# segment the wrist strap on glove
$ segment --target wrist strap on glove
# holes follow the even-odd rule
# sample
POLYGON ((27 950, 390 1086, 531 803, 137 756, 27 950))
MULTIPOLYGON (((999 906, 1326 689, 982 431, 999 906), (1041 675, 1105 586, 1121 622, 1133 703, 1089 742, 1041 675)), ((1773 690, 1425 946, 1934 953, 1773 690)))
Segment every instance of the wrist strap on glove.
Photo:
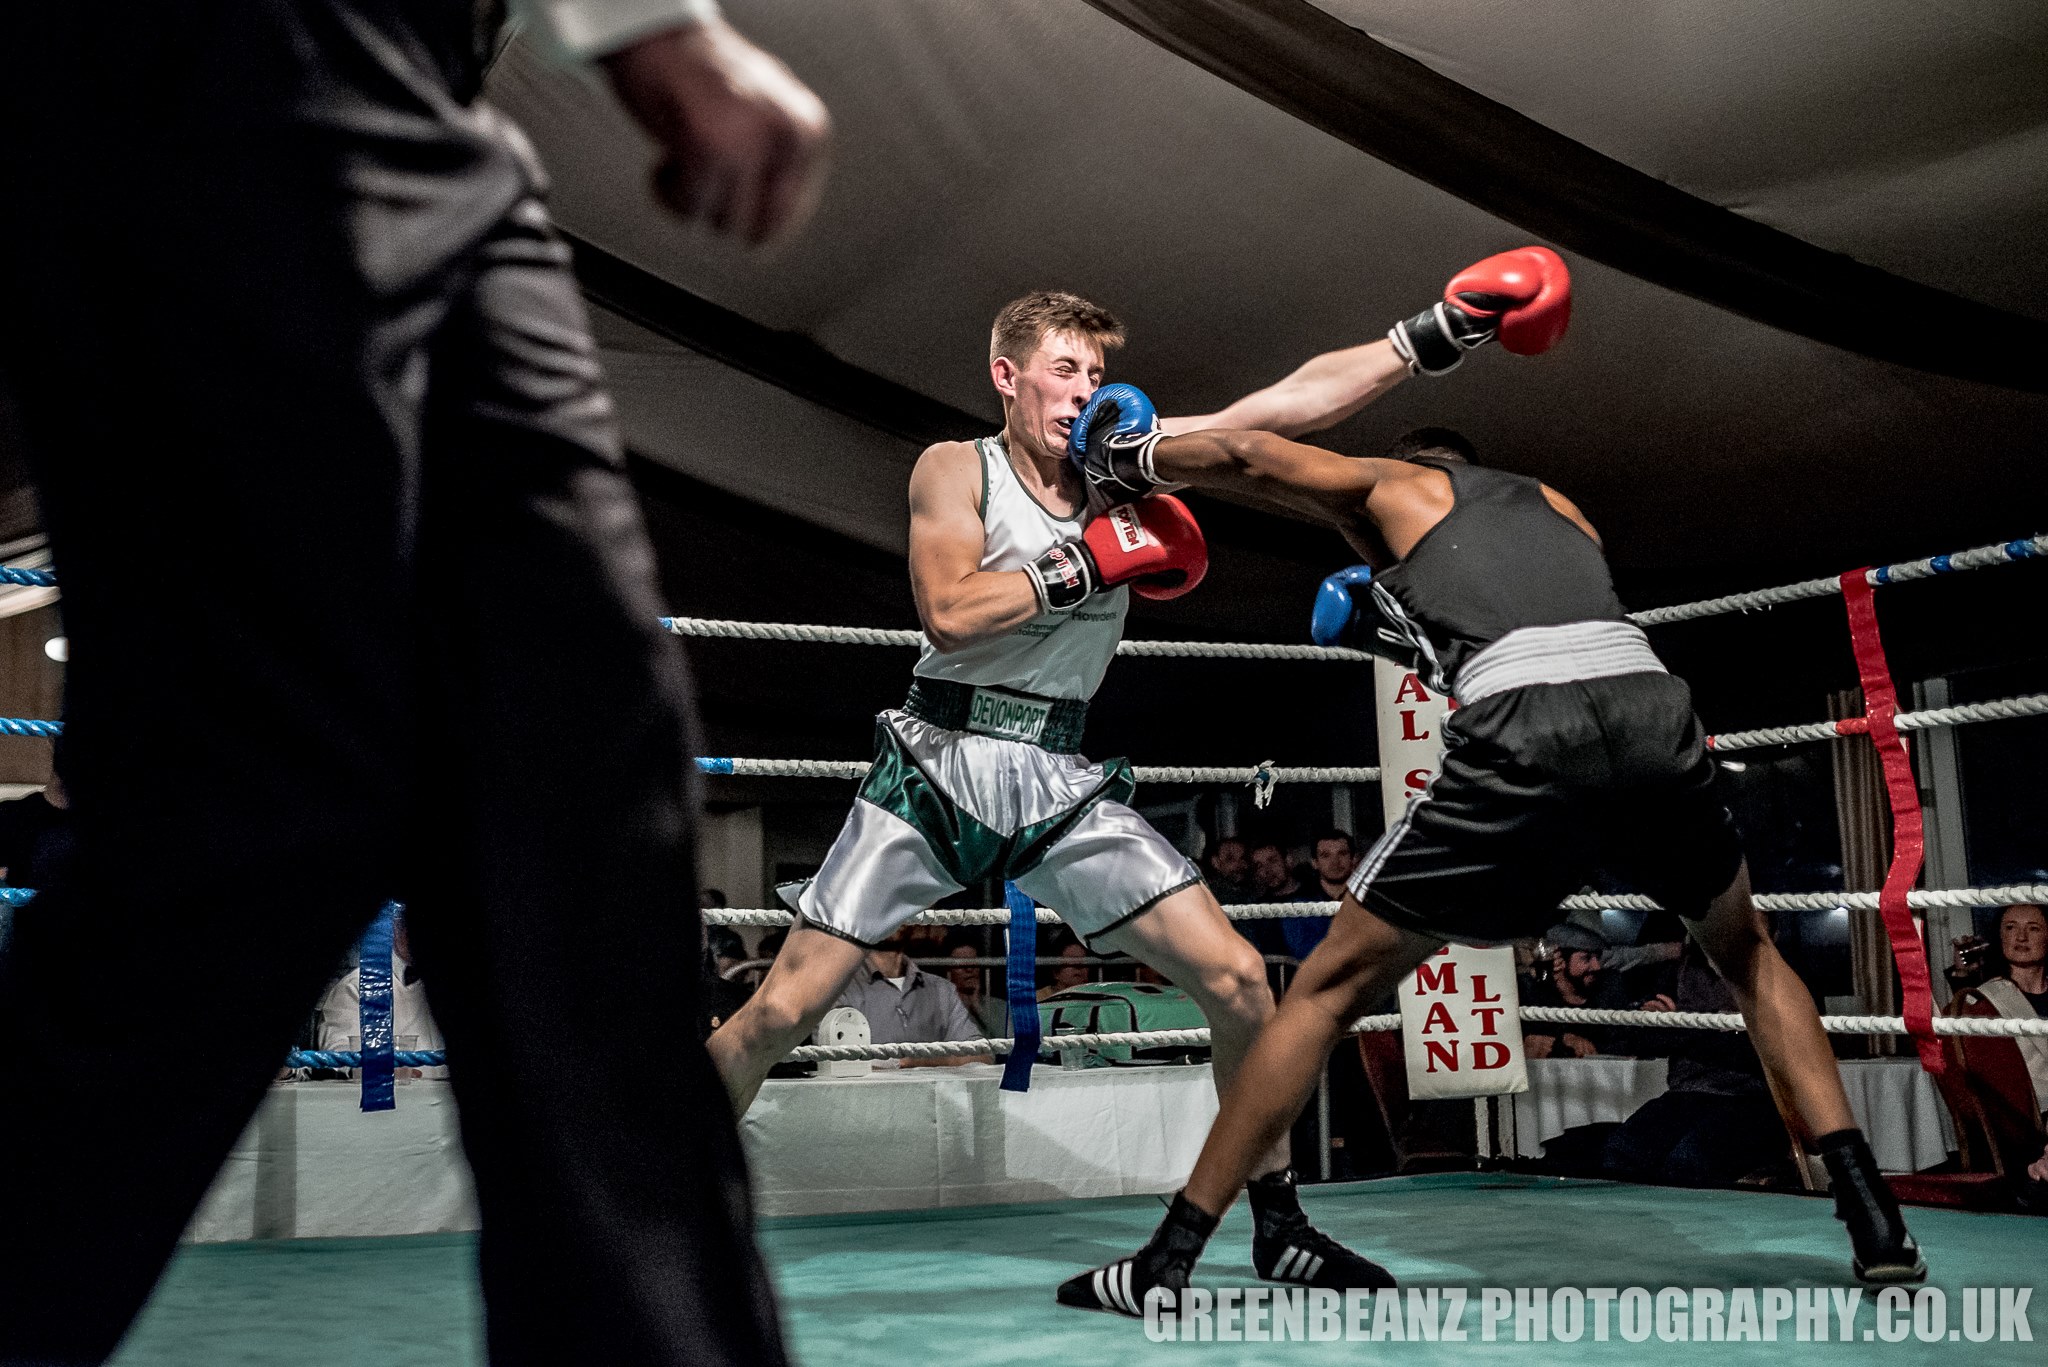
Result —
POLYGON ((1079 539, 1059 543, 1034 560, 1028 568, 1042 611, 1059 612, 1071 610, 1092 595, 1098 588, 1098 573, 1091 554, 1079 539))
POLYGON ((1461 362, 1465 353, 1495 339, 1498 320, 1478 318, 1440 301, 1426 311, 1395 325, 1387 334, 1390 342, 1414 374, 1441 375, 1455 369, 1461 362))

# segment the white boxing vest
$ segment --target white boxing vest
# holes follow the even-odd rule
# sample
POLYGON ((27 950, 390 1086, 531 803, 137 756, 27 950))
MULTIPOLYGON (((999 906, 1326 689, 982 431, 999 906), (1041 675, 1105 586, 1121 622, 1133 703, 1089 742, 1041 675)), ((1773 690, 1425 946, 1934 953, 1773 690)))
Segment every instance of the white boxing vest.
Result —
MULTIPOLYGON (((1121 586, 1092 596, 1068 612, 1042 614, 1013 631, 948 654, 938 653, 926 639, 914 672, 918 676, 976 685, 996 685, 1049 698, 1088 699, 1099 686, 1120 639, 1128 606, 1128 589, 1121 586)), ((1077 538, 1087 523, 1107 507, 1091 488, 1088 505, 1074 518, 1060 518, 1040 504, 1018 481, 1001 436, 976 441, 984 478, 980 512, 986 535, 979 568, 985 571, 1022 571, 1054 545, 1077 538)))

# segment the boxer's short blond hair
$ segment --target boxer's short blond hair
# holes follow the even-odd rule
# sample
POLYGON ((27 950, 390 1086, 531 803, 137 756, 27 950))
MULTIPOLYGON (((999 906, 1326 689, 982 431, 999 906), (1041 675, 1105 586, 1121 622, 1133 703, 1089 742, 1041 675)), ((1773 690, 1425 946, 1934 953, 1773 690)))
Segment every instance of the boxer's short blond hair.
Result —
POLYGON ((991 332, 990 361, 1002 355, 1021 367, 1026 364, 1045 336, 1053 332, 1070 332, 1092 340, 1105 352, 1124 345, 1126 336, 1123 324, 1111 312, 1076 294, 1058 291, 1035 291, 1005 304, 996 317, 991 332))

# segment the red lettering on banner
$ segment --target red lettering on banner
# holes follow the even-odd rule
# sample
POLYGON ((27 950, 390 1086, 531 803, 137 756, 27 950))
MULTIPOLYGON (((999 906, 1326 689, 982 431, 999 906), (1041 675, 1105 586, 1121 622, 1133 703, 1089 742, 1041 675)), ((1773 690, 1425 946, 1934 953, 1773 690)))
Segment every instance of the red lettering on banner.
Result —
POLYGON ((1459 1033, 1459 1029, 1445 1003, 1439 1001, 1432 1004, 1419 1033, 1427 1034, 1440 1029, 1449 1033, 1459 1033))
POLYGON ((1473 1014, 1481 1018, 1482 1024, 1482 1034, 1491 1036, 1498 1033, 1496 1026, 1497 1019, 1504 1014, 1504 1007, 1474 1007, 1473 1014))
POLYGON ((1403 779, 1410 794, 1422 791, 1427 787, 1432 771, 1427 769, 1416 769, 1408 772, 1403 779))
POLYGON ((1415 709, 1403 709, 1401 713, 1402 721, 1402 741, 1419 741, 1431 738, 1431 732, 1424 730, 1418 733, 1416 729, 1416 718, 1420 715, 1415 709))
POLYGON ((1497 1042, 1478 1042, 1473 1047, 1473 1066, 1475 1070, 1489 1070, 1505 1067, 1509 1060, 1509 1051, 1505 1045, 1497 1042))
POLYGON ((1455 1042, 1427 1041, 1424 1046, 1428 1060, 1425 1072, 1432 1073, 1437 1072, 1437 1065, 1440 1061, 1448 1071, 1455 1072, 1460 1071, 1457 1059, 1455 1042))
POLYGON ((1426 702, 1431 700, 1430 695, 1420 682, 1417 673, 1409 672, 1404 677, 1393 699, 1397 703, 1411 700, 1415 701, 1426 702))
POLYGON ((1478 974, 1473 977, 1473 1001, 1479 1003, 1501 1001, 1500 994, 1489 995, 1486 989, 1487 975, 1478 974))
POLYGON ((1456 984, 1456 962, 1448 962, 1441 965, 1434 965, 1425 960, 1416 967, 1417 995, 1424 995, 1431 991, 1455 994, 1459 991, 1456 984))

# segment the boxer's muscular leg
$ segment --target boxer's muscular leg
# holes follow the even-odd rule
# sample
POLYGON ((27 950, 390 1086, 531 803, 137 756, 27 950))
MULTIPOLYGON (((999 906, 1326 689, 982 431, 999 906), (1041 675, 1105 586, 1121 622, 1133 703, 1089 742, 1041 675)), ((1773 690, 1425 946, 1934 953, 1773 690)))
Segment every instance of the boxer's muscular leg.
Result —
POLYGON ((1804 1140, 1855 1126, 1838 1066, 1807 988, 1774 946, 1764 920, 1752 902, 1746 863, 1728 888, 1711 903, 1703 918, 1687 921, 1688 928, 1721 975, 1729 982, 1782 1114, 1805 1131, 1804 1140))
POLYGON ((1329 1052, 1365 1007, 1389 993, 1407 972, 1442 945, 1439 940, 1393 926, 1368 911, 1347 893, 1327 936, 1302 965, 1274 1015, 1254 1041, 1223 1096, 1223 1106, 1183 1193, 1189 1202, 1214 1216, 1224 1213, 1250 1178, 1258 1174, 1313 1094, 1329 1052))
MULTIPOLYGON (((1257 949, 1231 926, 1209 888, 1198 883, 1174 893, 1131 921, 1094 940, 1097 947, 1125 953, 1159 971, 1197 1001, 1211 1029, 1213 1074, 1219 1096, 1226 1095, 1259 1031, 1273 1016, 1274 1004, 1263 960, 1257 949)), ((1288 1166, 1288 1139, 1283 1131, 1262 1150, 1248 1176, 1259 1176, 1288 1166)))
POLYGON ((861 965, 864 949, 845 939, 799 923, 790 933, 782 949, 752 997, 711 1035, 707 1048, 724 1081, 736 1114, 743 1116, 753 1102, 770 1068, 809 1036, 861 965))

